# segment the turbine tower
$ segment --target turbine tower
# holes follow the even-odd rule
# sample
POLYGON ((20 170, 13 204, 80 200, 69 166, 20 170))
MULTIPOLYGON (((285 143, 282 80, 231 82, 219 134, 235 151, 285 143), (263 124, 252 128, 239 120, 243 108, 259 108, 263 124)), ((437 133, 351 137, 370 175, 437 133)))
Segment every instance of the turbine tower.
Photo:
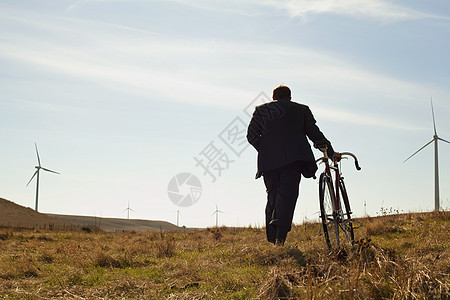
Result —
POLYGON ((434 142, 434 147, 435 153, 434 157, 435 173, 435 211, 439 211, 440 209, 439 183, 438 156, 438 142, 439 140, 450 144, 450 142, 444 139, 440 138, 437 134, 434 112, 433 104, 431 98, 431 103, 432 113, 434 132, 433 139, 418 150, 415 152, 409 157, 403 162, 405 162, 433 142, 434 142))
POLYGON ((218 227, 218 217, 219 213, 223 213, 223 212, 219 210, 217 204, 216 205, 216 209, 214 213, 213 214, 213 215, 216 214, 216 227, 218 227))
POLYGON ((40 171, 41 169, 45 171, 57 174, 61 174, 59 173, 43 167, 41 165, 40 159, 38 151, 37 145, 35 142, 35 146, 38 162, 38 166, 35 166, 36 170, 35 172, 29 181, 26 186, 28 186, 35 176, 36 176, 36 194, 35 207, 35 211, 38 211, 38 206, 39 186, 39 177, 40 171))

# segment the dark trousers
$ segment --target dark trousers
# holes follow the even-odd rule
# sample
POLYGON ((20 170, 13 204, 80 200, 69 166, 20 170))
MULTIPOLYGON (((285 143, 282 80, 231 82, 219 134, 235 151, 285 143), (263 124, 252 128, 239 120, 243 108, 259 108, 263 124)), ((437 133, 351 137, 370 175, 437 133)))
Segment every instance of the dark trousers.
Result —
POLYGON ((283 244, 289 231, 290 231, 295 207, 299 192, 299 187, 301 176, 301 162, 296 162, 269 172, 263 172, 264 181, 267 191, 267 203, 265 212, 266 218, 266 230, 267 240, 272 243, 278 243, 283 244))

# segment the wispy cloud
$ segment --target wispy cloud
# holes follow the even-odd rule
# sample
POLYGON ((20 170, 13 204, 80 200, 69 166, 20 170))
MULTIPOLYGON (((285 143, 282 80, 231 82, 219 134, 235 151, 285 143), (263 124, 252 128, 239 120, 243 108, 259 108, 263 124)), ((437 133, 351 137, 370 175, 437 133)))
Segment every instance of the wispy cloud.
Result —
MULTIPOLYGON (((195 9, 213 11, 225 13, 237 14, 247 16, 260 15, 259 8, 261 7, 259 1, 249 0, 229 0, 225 1, 219 0, 158 0, 161 2, 166 4, 172 2, 190 7, 195 9)), ((140 0, 78 0, 66 7, 66 11, 70 12, 74 11, 83 6, 91 3, 126 2, 124 3, 137 2, 141 4, 151 4, 151 2, 146 3, 140 0)))
POLYGON ((399 21, 432 17, 434 16, 417 11, 382 0, 281 0, 266 0, 262 3, 275 7, 278 7, 287 10, 291 16, 295 16, 306 17, 310 15, 325 14, 345 15, 357 18, 370 18, 385 21, 399 21))
POLYGON ((228 0, 226 1, 214 0, 165 0, 163 1, 170 1, 175 2, 192 7, 205 10, 216 11, 237 14, 247 16, 252 16, 261 14, 259 8, 260 6, 258 1, 250 0, 228 0))
POLYGON ((396 121, 391 120, 382 116, 376 117, 370 116, 363 114, 359 114, 349 111, 340 110, 335 108, 328 108, 319 106, 314 108, 314 113, 319 116, 320 114, 320 118, 341 123, 345 123, 358 125, 369 126, 381 127, 394 129, 407 130, 417 130, 422 128, 417 127, 396 121))
POLYGON ((98 2, 109 3, 114 2, 118 3, 122 2, 123 3, 130 2, 130 0, 77 0, 75 1, 71 1, 74 2, 70 4, 66 9, 67 13, 68 12, 75 10, 80 6, 82 6, 85 4, 91 3, 94 2, 98 2))
POLYGON ((285 10, 292 17, 298 17, 307 18, 314 15, 323 14, 329 14, 342 15, 357 18, 369 18, 384 22, 402 21, 406 20, 426 18, 440 18, 437 16, 428 14, 406 7, 394 4, 390 2, 382 0, 243 0, 239 1, 233 0, 228 1, 214 0, 169 0, 200 9, 213 10, 225 12, 231 12, 245 15, 266 14, 268 13, 260 8, 264 7, 268 7, 274 10, 285 10))
POLYGON ((235 89, 225 86, 211 84, 206 81, 193 79, 183 75, 177 75, 169 71, 141 68, 126 64, 125 62, 119 63, 108 60, 99 60, 93 61, 91 57, 84 59, 80 57, 76 58, 70 55, 57 55, 54 53, 42 53, 31 50, 20 49, 12 47, 2 46, 3 50, 3 54, 20 61, 33 64, 39 68, 52 71, 67 76, 73 76, 111 88, 124 91, 130 94, 151 96, 152 95, 162 95, 177 101, 194 102, 212 105, 217 105, 221 103, 226 106, 233 105, 233 99, 245 98, 249 99, 253 96, 241 90, 235 89), (224 101, 227 97, 229 101, 224 101))

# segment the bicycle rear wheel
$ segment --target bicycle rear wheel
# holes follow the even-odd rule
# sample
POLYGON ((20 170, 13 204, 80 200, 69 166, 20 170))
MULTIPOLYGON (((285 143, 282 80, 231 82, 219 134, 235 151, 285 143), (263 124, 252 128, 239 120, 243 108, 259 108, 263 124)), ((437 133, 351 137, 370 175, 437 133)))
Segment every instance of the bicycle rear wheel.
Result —
POLYGON ((319 201, 320 205, 321 217, 325 239, 328 247, 330 251, 339 247, 339 225, 338 220, 335 215, 334 210, 335 197, 333 185, 330 177, 328 177, 325 173, 321 173, 319 181, 319 201))
POLYGON ((344 182, 341 180, 339 184, 340 200, 341 198, 344 205, 345 211, 344 220, 342 220, 341 225, 342 229, 345 233, 346 237, 350 244, 353 244, 354 240, 353 221, 351 215, 351 211, 347 192, 345 186, 344 182))

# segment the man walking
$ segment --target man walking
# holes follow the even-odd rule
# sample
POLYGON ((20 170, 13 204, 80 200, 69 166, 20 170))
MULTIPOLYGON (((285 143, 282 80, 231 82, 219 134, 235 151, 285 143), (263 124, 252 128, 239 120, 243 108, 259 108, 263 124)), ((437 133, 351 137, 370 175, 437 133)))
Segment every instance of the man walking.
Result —
POLYGON ((299 186, 301 175, 307 178, 314 177, 317 170, 314 156, 307 138, 311 140, 316 148, 322 148, 327 147, 327 153, 331 159, 336 154, 330 143, 317 126, 314 118, 308 106, 291 101, 291 90, 286 86, 279 86, 273 90, 273 101, 256 107, 249 125, 247 133, 247 139, 258 152, 257 164, 258 168, 256 178, 263 177, 267 192, 267 203, 265 211, 267 240, 272 243, 283 246, 288 232, 290 231, 295 207, 299 192, 299 186))

